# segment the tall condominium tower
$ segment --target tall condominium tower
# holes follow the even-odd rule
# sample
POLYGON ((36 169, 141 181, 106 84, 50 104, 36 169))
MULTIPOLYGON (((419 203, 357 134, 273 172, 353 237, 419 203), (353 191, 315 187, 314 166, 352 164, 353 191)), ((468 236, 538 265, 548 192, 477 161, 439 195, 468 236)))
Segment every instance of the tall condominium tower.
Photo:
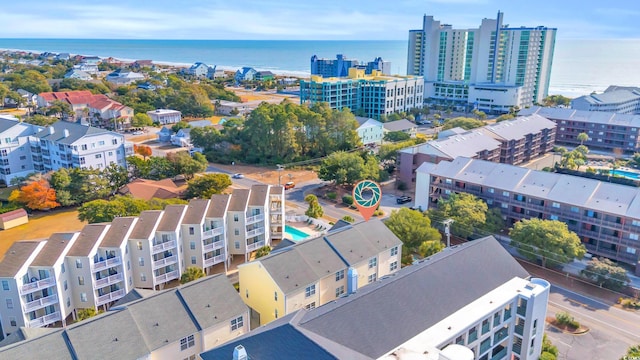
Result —
POLYGON ((424 15, 422 29, 410 30, 409 37, 407 74, 424 76, 425 82, 424 98, 427 103, 445 105, 496 113, 508 112, 512 108, 529 106, 547 97, 557 28, 537 27, 511 27, 503 24, 503 13, 498 12, 497 19, 483 19, 479 29, 455 29, 450 25, 442 24, 431 16, 424 15))

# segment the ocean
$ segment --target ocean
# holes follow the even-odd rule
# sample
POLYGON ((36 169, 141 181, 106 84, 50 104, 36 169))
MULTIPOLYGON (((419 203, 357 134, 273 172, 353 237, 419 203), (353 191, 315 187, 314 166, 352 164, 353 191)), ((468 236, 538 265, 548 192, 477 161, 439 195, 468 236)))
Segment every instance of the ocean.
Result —
MULTIPOLYGON (((277 73, 304 76, 309 75, 310 57, 315 54, 322 58, 335 58, 336 53, 363 61, 370 61, 379 56, 391 63, 392 73, 406 74, 407 40, 300 41, 234 40, 115 40, 93 39, 0 39, 0 49, 17 49, 38 52, 48 51, 116 58, 123 60, 150 59, 159 63, 189 65, 198 61, 227 70, 234 70, 245 65, 261 70, 270 70, 277 73)), ((612 40, 557 39, 556 44, 549 93, 574 97, 604 90, 608 85, 640 86, 640 39, 612 40)))

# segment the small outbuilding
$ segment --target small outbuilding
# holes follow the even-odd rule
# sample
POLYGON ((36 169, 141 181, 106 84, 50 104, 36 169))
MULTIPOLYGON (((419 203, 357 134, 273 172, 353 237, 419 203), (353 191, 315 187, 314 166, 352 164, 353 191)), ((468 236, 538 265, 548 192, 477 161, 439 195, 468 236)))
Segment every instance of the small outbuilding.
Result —
POLYGON ((0 229, 5 230, 24 224, 28 223, 28 214, 23 208, 11 211, 6 213, 0 214, 0 229))

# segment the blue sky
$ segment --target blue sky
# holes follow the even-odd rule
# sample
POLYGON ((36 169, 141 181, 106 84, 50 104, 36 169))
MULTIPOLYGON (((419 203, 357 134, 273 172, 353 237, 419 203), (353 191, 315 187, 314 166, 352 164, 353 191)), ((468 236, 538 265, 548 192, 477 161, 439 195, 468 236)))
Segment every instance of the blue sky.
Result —
POLYGON ((505 23, 514 26, 536 26, 541 25, 559 28, 558 38, 640 38, 640 2, 633 0, 452 0, 280 0, 274 1, 262 0, 113 0, 92 4, 87 1, 75 0, 56 1, 46 0, 5 0, 2 5, 0 38, 103 38, 154 39, 341 39, 371 40, 384 39, 407 39, 407 30, 421 27, 421 16, 425 13, 457 28, 478 27, 482 18, 494 18, 498 10, 505 12, 505 23))

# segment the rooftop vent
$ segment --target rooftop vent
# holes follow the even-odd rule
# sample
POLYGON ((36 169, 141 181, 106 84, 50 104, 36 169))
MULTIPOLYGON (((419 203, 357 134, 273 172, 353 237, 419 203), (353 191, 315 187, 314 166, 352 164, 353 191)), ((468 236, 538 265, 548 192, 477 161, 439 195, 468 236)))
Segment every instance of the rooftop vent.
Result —
POLYGON ((248 360, 248 356, 246 351, 244 347, 241 345, 239 345, 235 347, 233 353, 233 360, 248 360))

